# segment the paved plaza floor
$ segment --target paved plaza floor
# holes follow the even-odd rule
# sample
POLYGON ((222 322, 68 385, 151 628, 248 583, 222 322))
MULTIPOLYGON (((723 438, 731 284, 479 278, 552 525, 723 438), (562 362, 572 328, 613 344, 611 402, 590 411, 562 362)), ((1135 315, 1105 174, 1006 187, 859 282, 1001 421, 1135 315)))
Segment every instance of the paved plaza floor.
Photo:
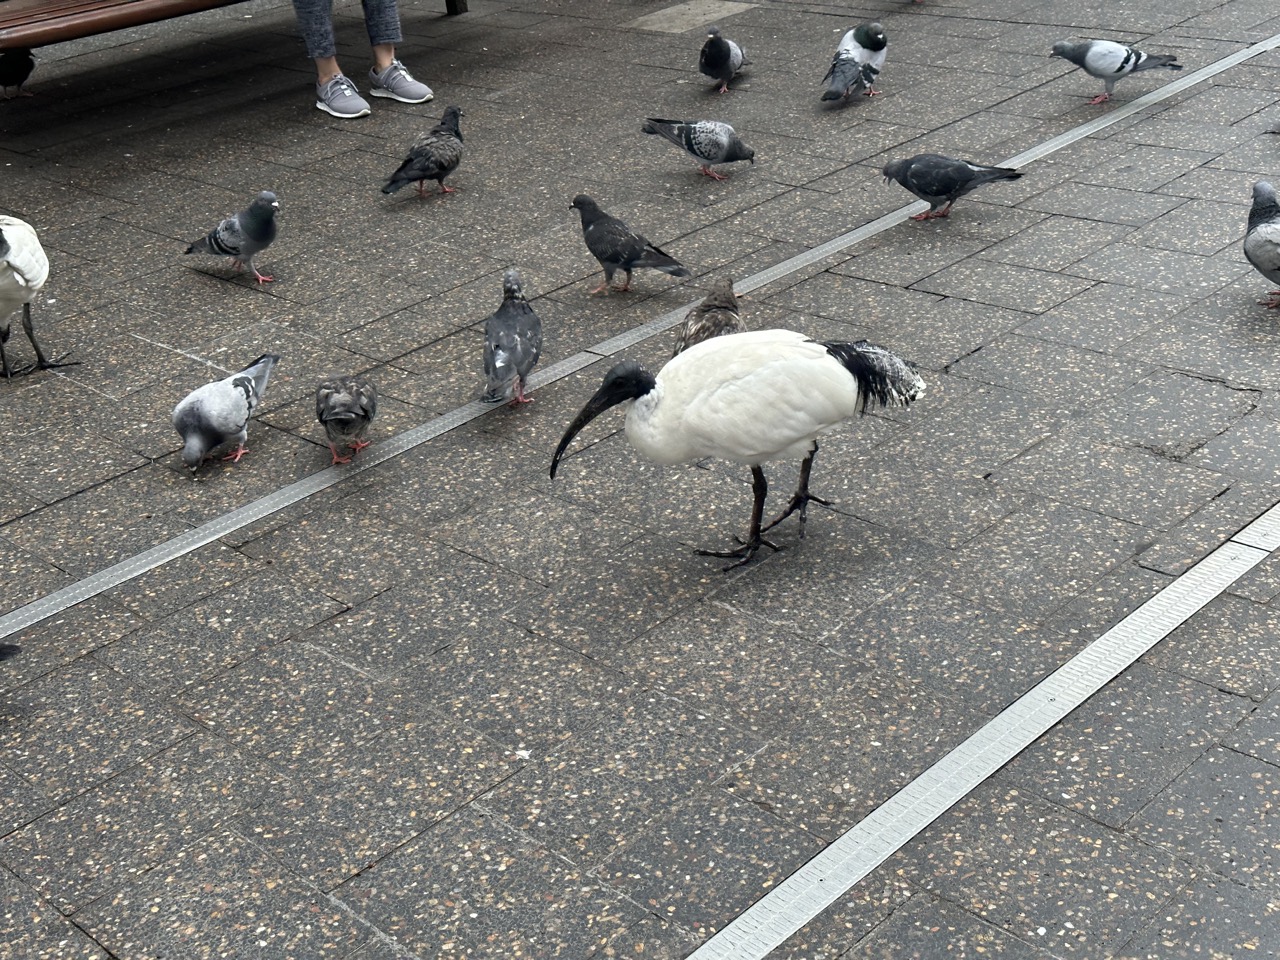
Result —
MULTIPOLYGON (((929 151, 999 164, 1280 33, 1275 0, 876 0, 864 5, 756 0, 472 0, 472 12, 450 19, 438 0, 402 0, 402 59, 437 95, 418 107, 376 99, 371 117, 345 122, 320 113, 290 4, 261 1, 42 50, 25 98, 0 102, 0 210, 36 226, 52 266, 34 317, 44 347, 80 365, 0 382, 0 617, 330 469, 312 398, 322 375, 368 371, 383 397, 367 457, 409 430, 442 423, 437 436, 264 515, 16 632, 22 654, 0 665, 0 958, 26 959, 684 958, 1052 672, 1280 500, 1280 312, 1258 305, 1271 287, 1240 250, 1253 182, 1280 176, 1280 51, 1263 51, 1024 164, 1023 175, 960 200, 948 219, 898 222, 807 258, 807 253, 915 200, 879 175, 888 160, 929 151), (617 350, 599 345, 685 307, 725 273, 742 282, 780 265, 743 303, 748 326, 882 344, 919 364, 928 392, 914 405, 849 420, 822 442, 805 539, 792 519, 774 530, 780 550, 730 573, 695 548, 722 548, 745 529, 752 493, 747 468, 721 461, 658 468, 628 446, 618 412, 592 423, 550 480, 549 460, 566 425, 619 358, 660 368, 673 344, 666 330, 617 350), (185 470, 169 414, 182 395, 267 351, 282 355, 242 461, 185 470), (480 396, 482 325, 509 265, 521 267, 546 333, 535 403, 448 420, 480 396), (688 281, 641 270, 630 293, 590 297, 600 277, 569 201, 585 192, 691 268, 688 281), (280 195, 280 237, 257 264, 277 280, 260 286, 215 257, 183 257, 185 245, 265 188, 280 195), (458 104, 467 151, 447 197, 378 192, 411 141, 458 104), (1186 70, 1138 73, 1093 107, 1101 82, 1048 55, 1054 41, 1093 36, 1177 55, 1186 70), (880 96, 823 105, 821 80, 843 31, 874 17, 890 37, 880 96), (640 125, 646 117, 727 120, 757 154, 717 183, 640 125), (723 96, 695 68, 709 23, 745 46, 751 65, 723 96)), ((1280 957, 1280 564, 1267 557, 770 953, 770 959, 1280 957)), ((340 60, 367 91, 368 51, 358 3, 337 3, 340 60)), ((794 487, 797 463, 767 465, 774 504, 794 487)), ((17 323, 10 358, 33 358, 17 323)))

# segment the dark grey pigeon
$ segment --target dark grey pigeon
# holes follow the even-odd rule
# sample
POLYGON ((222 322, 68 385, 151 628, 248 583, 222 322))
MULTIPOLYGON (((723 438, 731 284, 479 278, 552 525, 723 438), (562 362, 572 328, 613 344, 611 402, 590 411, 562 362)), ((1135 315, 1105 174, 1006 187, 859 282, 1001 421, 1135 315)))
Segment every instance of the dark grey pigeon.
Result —
MULTIPOLYGON (((1273 283, 1280 284, 1280 205, 1277 201, 1276 190, 1270 182, 1260 181, 1253 186, 1253 198, 1243 245, 1246 258, 1264 277, 1273 283)), ((1270 308, 1280 308, 1280 289, 1269 292, 1268 299, 1258 303, 1270 308)))
POLYGON ((324 428, 332 458, 331 465, 350 463, 353 455, 371 444, 364 438, 377 412, 377 393, 375 384, 369 378, 362 376, 340 376, 324 380, 318 385, 316 395, 316 417, 324 428), (352 451, 351 456, 342 456, 338 450, 344 446, 352 451))
POLYGON ((745 332, 747 328, 740 315, 739 304, 734 292, 733 278, 725 276, 717 280, 705 298, 687 314, 678 333, 673 355, 678 355, 690 346, 717 336, 745 332))
POLYGON ((4 661, 16 657, 21 651, 21 647, 10 644, 0 644, 0 661, 4 661))
POLYGON ((718 26, 709 26, 707 38, 700 52, 699 69, 701 73, 719 82, 718 93, 728 93, 728 84, 744 65, 748 64, 743 50, 736 42, 724 38, 718 26))
POLYGON ((936 154, 921 154, 909 158, 892 161, 883 168, 884 181, 895 180, 918 197, 930 203, 930 210, 913 216, 913 220, 947 217, 955 200, 982 185, 995 180, 1018 179, 1023 175, 1015 169, 981 165, 936 154))
POLYGON ((35 67, 35 60, 29 48, 14 48, 0 52, 0 87, 3 91, 3 96, 6 100, 16 96, 32 96, 32 93, 23 93, 22 88, 35 67), (9 94, 10 88, 16 88, 15 94, 9 94))
POLYGON ((754 150, 744 143, 729 124, 712 120, 685 121, 648 118, 642 128, 642 132, 663 137, 689 154, 699 165, 699 172, 720 181, 728 178, 711 170, 710 165, 746 160, 754 164, 754 150))
POLYGON ((413 143, 407 157, 381 190, 385 194, 394 193, 409 183, 416 182, 419 197, 425 196, 424 185, 427 180, 437 180, 442 194, 454 192, 454 188, 447 187, 444 182, 446 177, 458 167, 463 153, 463 139, 458 122, 464 114, 458 106, 450 106, 445 111, 440 122, 413 143))
POLYGON ((590 252, 600 263, 605 275, 604 282, 590 293, 610 292, 613 275, 620 268, 626 273, 625 281, 620 291, 629 291, 633 269, 644 267, 652 268, 677 277, 691 277, 690 271, 674 258, 649 242, 641 235, 632 230, 622 221, 604 212, 592 198, 583 193, 575 197, 571 205, 580 214, 585 242, 590 252))
POLYGON ((245 445, 248 423, 266 390, 272 370, 281 358, 277 355, 265 354, 243 369, 221 380, 206 384, 193 391, 176 406, 172 415, 172 423, 184 440, 182 459, 194 471, 212 451, 232 441, 236 441, 236 447, 222 459, 237 462, 248 451, 245 445))
POLYGON ((847 99, 861 90, 868 96, 879 95, 872 87, 883 68, 887 54, 887 38, 882 25, 877 22, 861 23, 844 34, 823 81, 827 85, 821 99, 827 101, 847 99))
POLYGON ((512 400, 518 404, 533 402, 524 393, 528 377, 539 358, 542 341, 541 321, 526 299, 519 271, 511 267, 503 275, 503 302, 495 312, 487 318, 485 327, 484 368, 487 382, 483 402, 498 403, 512 400))
POLYGON ((204 237, 187 246, 185 254, 202 253, 232 257, 235 268, 249 267, 259 283, 272 282, 274 277, 261 274, 254 265, 254 257, 271 245, 277 234, 276 213, 280 207, 276 195, 270 191, 262 191, 245 210, 224 219, 204 237))
POLYGON ((1158 68, 1177 70, 1184 69, 1176 61, 1176 55, 1149 55, 1135 48, 1111 41, 1101 40, 1090 40, 1081 42, 1060 41, 1054 44, 1050 56, 1065 59, 1083 69, 1092 76, 1104 80, 1105 91, 1090 100, 1089 104, 1099 104, 1109 100, 1118 79, 1136 72, 1158 68))

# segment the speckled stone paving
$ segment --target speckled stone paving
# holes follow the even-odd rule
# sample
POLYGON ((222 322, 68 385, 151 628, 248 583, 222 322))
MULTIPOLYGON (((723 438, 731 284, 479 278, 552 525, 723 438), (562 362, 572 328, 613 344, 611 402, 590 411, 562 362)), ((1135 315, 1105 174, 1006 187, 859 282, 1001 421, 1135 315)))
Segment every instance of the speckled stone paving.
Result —
MULTIPOLYGON (((313 960, 683 958, 1018 696, 1280 499, 1280 317, 1256 304, 1269 288, 1240 252, 1252 183, 1279 175, 1280 53, 1272 50, 1145 108, 958 202, 949 219, 902 223, 757 288, 742 305, 748 325, 882 343, 918 363, 929 387, 919 404, 855 419, 821 442, 805 539, 792 519, 770 533, 781 549, 729 574, 694 548, 725 548, 743 531, 751 496, 748 470, 724 461, 660 468, 637 457, 615 413, 590 425, 549 480, 554 444, 615 357, 533 390, 533 405, 502 408, 21 631, 22 655, 0 665, 0 946, 22 960, 249 957, 313 960)), ((287 2, 253 2, 43 50, 26 98, 0 101, 0 210, 36 225, 52 266, 34 321, 46 349, 80 364, 0 383, 0 615, 328 467, 312 396, 319 376, 368 371, 382 394, 375 444, 479 397, 481 328, 508 265, 519 265, 545 327, 544 367, 697 300, 716 276, 745 279, 911 202, 879 169, 892 158, 935 151, 995 164, 1157 89, 1177 75, 1152 71, 1121 81, 1112 104, 1088 106, 1101 84, 1047 54, 1056 39, 1107 37, 1178 55, 1189 72, 1280 32, 1273 3, 1209 0, 1074 7, 1046 0, 877 1, 865 9, 774 0, 729 4, 656 0, 472 0, 470 14, 448 19, 437 0, 402 0, 401 59, 437 92, 424 106, 375 100, 371 117, 343 122, 313 109, 312 77, 287 2), (283 355, 241 462, 186 471, 168 415, 183 394, 268 350, 283 355), (639 271, 631 294, 587 296, 599 279, 569 200, 584 191, 690 266, 692 280, 639 271), (261 287, 215 257, 183 257, 184 246, 263 188, 281 196, 280 238, 259 260, 277 282, 261 287), (407 147, 450 103, 462 106, 466 153, 449 196, 378 193, 407 147), (730 121, 758 155, 718 184, 637 129, 646 115, 730 121), (840 35, 864 15, 883 21, 891 41, 880 97, 824 106, 819 83, 840 35), (713 18, 753 61, 725 96, 696 72, 696 53, 713 18)), ((1280 794, 1280 572, 1269 557, 775 950, 769 960, 1273 956, 1280 941, 1280 838, 1270 816, 1280 794)), ((366 88, 367 50, 359 4, 341 0, 336 17, 341 63, 366 88)), ((622 352, 656 370, 672 351, 668 332, 622 352)), ((770 464, 771 508, 794 488, 797 464, 770 464)), ((17 365, 32 359, 21 331, 6 346, 17 365)))

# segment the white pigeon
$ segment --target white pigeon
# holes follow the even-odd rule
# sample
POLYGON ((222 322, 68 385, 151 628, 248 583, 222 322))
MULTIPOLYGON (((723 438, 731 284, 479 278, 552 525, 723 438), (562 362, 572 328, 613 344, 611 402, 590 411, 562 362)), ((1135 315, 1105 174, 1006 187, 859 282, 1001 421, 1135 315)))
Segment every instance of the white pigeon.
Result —
POLYGON ((1091 40, 1077 43, 1062 40, 1054 44, 1050 56, 1065 59, 1083 69, 1092 76, 1104 80, 1106 90, 1088 102, 1092 105, 1100 104, 1109 100, 1116 83, 1120 78, 1136 72, 1158 68, 1181 70, 1182 66, 1176 63, 1176 55, 1149 55, 1135 48, 1111 41, 1101 40, 1091 40))
POLYGON ((245 446, 248 423, 266 390, 272 370, 281 358, 274 354, 265 354, 243 369, 221 380, 206 384, 193 391, 176 406, 172 415, 172 423, 184 440, 182 459, 194 471, 211 452, 225 444, 235 440, 236 447, 222 459, 237 462, 249 451, 245 446))
POLYGON ((643 133, 661 136, 687 153, 698 163, 699 172, 716 180, 726 180, 726 177, 711 170, 710 164, 720 164, 746 160, 754 166, 754 150, 740 139, 732 126, 719 121, 707 120, 688 121, 647 118, 642 128, 643 133))
POLYGON ((0 215, 0 360, 5 378, 10 380, 14 372, 21 374, 37 369, 57 368, 76 364, 48 360, 35 336, 31 316, 31 304, 42 289, 49 276, 49 263, 35 230, 26 222, 14 217, 0 215), (22 324, 36 354, 36 364, 17 371, 12 371, 4 348, 10 337, 12 317, 20 308, 22 312, 22 324))
POLYGON ((709 26, 706 40, 700 52, 699 69, 701 73, 719 82, 718 93, 728 93, 728 84, 747 62, 743 49, 737 43, 722 36, 719 26, 709 26))
MULTIPOLYGON (((1276 190, 1270 182, 1260 181, 1253 186, 1253 198, 1243 245, 1246 258, 1262 275, 1273 283, 1280 284, 1280 205, 1277 201, 1276 190)), ((1280 308, 1280 288, 1270 292, 1269 299, 1258 302, 1269 308, 1280 308)))
POLYGON ((844 34, 823 81, 827 86, 821 98, 825 101, 846 99, 862 89, 867 96, 879 95, 872 87, 883 68, 887 55, 887 38, 882 25, 877 22, 861 23, 844 34))
POLYGON ((518 404, 533 402, 524 393, 528 377, 539 358, 542 341, 541 321, 526 299, 519 271, 511 267, 503 275, 503 302, 495 312, 487 318, 485 327, 484 366, 487 384, 482 400, 493 404, 512 400, 518 404))

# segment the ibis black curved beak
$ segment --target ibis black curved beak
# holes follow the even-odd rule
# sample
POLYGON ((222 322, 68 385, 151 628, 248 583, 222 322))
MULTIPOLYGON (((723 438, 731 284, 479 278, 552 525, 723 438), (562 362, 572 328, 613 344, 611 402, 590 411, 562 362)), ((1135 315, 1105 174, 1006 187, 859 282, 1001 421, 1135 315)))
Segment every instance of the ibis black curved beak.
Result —
POLYGON ((567 428, 555 451, 549 473, 551 479, 555 478, 558 465, 571 442, 586 425, 610 408, 630 400, 637 399, 652 390, 656 382, 655 377, 634 361, 623 361, 611 369, 605 376, 600 387, 584 406, 567 428))

